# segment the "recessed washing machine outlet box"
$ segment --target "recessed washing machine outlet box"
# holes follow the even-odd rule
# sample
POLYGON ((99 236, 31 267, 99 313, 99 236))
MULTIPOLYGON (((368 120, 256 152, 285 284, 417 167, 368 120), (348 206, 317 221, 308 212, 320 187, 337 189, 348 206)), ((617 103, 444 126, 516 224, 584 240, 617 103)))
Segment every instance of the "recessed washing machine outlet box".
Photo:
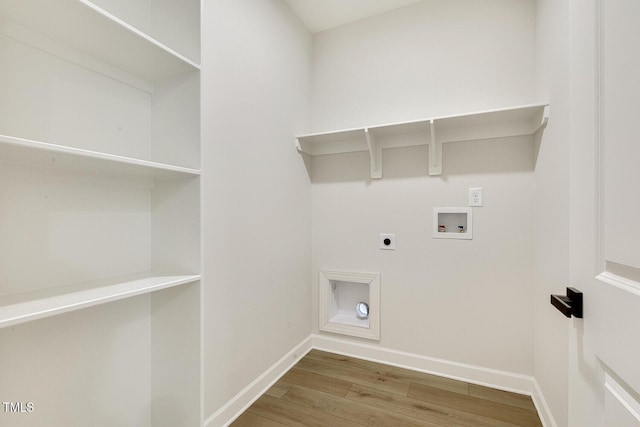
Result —
POLYGON ((320 270, 319 275, 319 327, 320 331, 340 334, 375 340, 380 340, 380 273, 366 273, 320 270), (364 318, 358 310, 360 303, 366 304, 368 308, 368 316, 364 318))
POLYGON ((433 209, 433 238, 442 239, 454 239, 471 240, 473 230, 472 211, 472 207, 437 207, 433 209))

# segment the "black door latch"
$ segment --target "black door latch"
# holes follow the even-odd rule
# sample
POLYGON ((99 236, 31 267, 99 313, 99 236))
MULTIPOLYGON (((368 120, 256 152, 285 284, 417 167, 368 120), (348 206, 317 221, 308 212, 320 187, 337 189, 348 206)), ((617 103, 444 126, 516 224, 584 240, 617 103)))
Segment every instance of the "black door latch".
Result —
POLYGON ((583 318, 583 295, 581 291, 571 287, 567 287, 566 290, 567 296, 557 295, 551 295, 551 304, 567 317, 570 318, 572 315, 577 318, 583 318))

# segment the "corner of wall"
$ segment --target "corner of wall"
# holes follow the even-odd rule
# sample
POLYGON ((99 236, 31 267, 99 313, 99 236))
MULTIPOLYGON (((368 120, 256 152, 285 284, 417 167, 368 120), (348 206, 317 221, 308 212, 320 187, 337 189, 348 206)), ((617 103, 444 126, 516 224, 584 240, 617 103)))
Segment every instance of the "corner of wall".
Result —
POLYGON ((275 383, 302 358, 312 349, 312 338, 309 336, 279 360, 233 397, 219 409, 205 420, 204 425, 213 427, 218 426, 228 426, 250 406, 275 383))
POLYGON ((566 322, 549 304, 549 295, 563 291, 563 284, 568 283, 569 275, 569 183, 568 166, 570 127, 569 109, 570 65, 569 2, 560 2, 552 0, 538 0, 536 4, 536 66, 537 94, 550 102, 550 116, 548 125, 537 155, 535 178, 535 197, 538 202, 535 207, 535 271, 532 297, 534 301, 534 341, 533 350, 534 370, 538 399, 536 403, 546 425, 568 425, 568 333, 566 322))
POLYGON ((282 0, 218 0, 204 3, 202 93, 202 183, 204 348, 204 417, 218 421, 243 405, 241 396, 250 395, 270 381, 262 372, 311 333, 311 319, 308 314, 311 297, 311 190, 307 173, 294 145, 294 134, 308 124, 308 98, 311 58, 311 35, 282 0))

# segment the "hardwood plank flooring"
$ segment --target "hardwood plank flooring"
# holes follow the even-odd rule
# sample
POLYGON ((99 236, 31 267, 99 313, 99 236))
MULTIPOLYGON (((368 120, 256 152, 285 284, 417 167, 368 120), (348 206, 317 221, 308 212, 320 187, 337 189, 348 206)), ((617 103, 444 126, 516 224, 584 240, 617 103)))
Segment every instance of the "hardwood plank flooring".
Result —
POLYGON ((272 397, 276 398, 280 398, 294 385, 286 381, 285 378, 281 378, 278 382, 271 387, 265 394, 272 397))
POLYGON ((422 373, 316 350, 313 350, 302 359, 234 422, 232 427, 315 426, 321 427, 374 426, 473 427, 542 427, 541 422, 530 397, 422 373))

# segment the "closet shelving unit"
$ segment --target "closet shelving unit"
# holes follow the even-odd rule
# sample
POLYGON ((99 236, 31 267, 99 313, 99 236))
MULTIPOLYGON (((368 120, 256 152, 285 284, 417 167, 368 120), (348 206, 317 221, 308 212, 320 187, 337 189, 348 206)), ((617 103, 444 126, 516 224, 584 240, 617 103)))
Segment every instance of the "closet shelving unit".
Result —
POLYGON ((156 0, 123 2, 115 0, 0 0, 0 235, 0 386, 5 401, 34 403, 32 413, 0 413, 0 424, 19 425, 88 425, 193 426, 202 425, 201 388, 200 119, 200 0, 156 0))
POLYGON ((382 150, 388 148, 428 145, 429 151, 429 162, 428 167, 430 175, 442 175, 442 144, 446 143, 508 137, 531 136, 543 131, 547 124, 549 115, 547 102, 485 111, 433 118, 325 132, 301 135, 296 136, 296 148, 300 152, 311 156, 366 151, 370 153, 371 171, 371 178, 382 178, 382 150))

